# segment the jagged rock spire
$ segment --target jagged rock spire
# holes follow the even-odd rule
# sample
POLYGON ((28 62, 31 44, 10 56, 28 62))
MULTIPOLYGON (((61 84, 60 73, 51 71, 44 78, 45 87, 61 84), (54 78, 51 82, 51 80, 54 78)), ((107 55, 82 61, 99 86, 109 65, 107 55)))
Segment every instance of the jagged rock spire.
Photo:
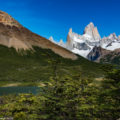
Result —
POLYGON ((72 33, 72 27, 71 29, 70 27, 69 32, 68 34, 71 35, 72 33))
POLYGON ((97 26, 96 28, 92 22, 89 23, 91 24, 89 24, 85 27, 84 34, 89 35, 93 40, 97 41, 101 39, 100 35, 98 31, 97 26))
POLYGON ((72 28, 70 28, 67 36, 67 43, 69 47, 71 43, 71 41, 72 37, 71 39, 72 35, 72 28))

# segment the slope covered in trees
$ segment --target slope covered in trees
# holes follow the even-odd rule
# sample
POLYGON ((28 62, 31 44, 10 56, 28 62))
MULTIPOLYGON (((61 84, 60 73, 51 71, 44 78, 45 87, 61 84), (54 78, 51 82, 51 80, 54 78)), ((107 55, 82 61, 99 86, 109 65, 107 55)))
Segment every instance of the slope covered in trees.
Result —
POLYGON ((0 46, 0 82, 9 82, 7 81, 14 82, 33 82, 33 83, 41 81, 49 81, 49 78, 53 76, 57 73, 58 76, 64 76, 68 75, 68 76, 73 78, 74 76, 82 74, 80 75, 83 77, 98 77, 103 75, 103 71, 100 69, 101 65, 96 63, 91 62, 79 56, 78 60, 65 59, 48 49, 43 49, 38 47, 34 47, 34 50, 22 51, 22 50, 17 52, 14 48, 8 48, 4 46, 0 46))
POLYGON ((120 88, 120 70, 111 70, 106 73, 106 77, 100 86, 95 86, 91 85, 92 81, 92 80, 88 79, 84 79, 79 76, 77 76, 73 79, 68 77, 65 77, 61 79, 57 76, 54 76, 54 77, 50 79, 50 84, 47 84, 45 88, 41 89, 43 91, 38 93, 40 94, 35 96, 31 94, 21 94, 17 96, 16 95, 8 96, 4 96, 0 97, 0 117, 12 117, 16 120, 69 120, 117 120, 120 116, 120 98, 119 94, 120 88))

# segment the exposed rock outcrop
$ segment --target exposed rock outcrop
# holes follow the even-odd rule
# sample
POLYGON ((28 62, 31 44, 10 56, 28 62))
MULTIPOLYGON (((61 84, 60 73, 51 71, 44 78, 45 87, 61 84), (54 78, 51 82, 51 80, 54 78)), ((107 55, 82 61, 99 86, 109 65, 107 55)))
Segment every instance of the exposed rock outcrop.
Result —
POLYGON ((0 11, 0 23, 4 23, 2 24, 6 25, 19 27, 22 27, 19 23, 8 14, 6 12, 0 11))
POLYGON ((106 50, 100 47, 95 46, 92 50, 87 56, 88 59, 92 61, 98 61, 103 57, 109 53, 111 52, 108 50, 106 50))
POLYGON ((86 26, 88 27, 85 27, 84 33, 84 37, 85 35, 91 37, 91 40, 94 41, 99 41, 101 38, 99 33, 97 29, 97 26, 96 28, 92 22, 91 23, 86 26))

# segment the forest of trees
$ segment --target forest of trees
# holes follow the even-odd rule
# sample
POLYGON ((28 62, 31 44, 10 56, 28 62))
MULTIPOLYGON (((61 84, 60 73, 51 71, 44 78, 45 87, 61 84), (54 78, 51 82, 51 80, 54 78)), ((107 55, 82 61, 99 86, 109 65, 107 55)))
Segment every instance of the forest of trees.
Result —
POLYGON ((58 78, 57 74, 53 77, 50 78, 50 83, 45 85, 47 86, 37 95, 27 94, 14 95, 4 96, 0 97, 0 117, 12 117, 16 120, 116 120, 120 118, 120 95, 119 97, 120 89, 120 70, 118 69, 108 69, 110 70, 106 70, 106 76, 99 86, 92 85, 93 81, 93 80, 89 79, 85 79, 81 78, 81 75, 75 76, 74 75, 74 79, 70 78, 67 76, 63 78, 58 78))

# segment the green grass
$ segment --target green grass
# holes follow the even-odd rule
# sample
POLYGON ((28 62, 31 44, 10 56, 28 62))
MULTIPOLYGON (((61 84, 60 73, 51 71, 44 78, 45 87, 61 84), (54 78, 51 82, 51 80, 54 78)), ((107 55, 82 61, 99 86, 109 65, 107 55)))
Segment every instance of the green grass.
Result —
POLYGON ((100 64, 91 62, 79 56, 78 55, 78 60, 72 61, 74 60, 68 59, 62 58, 62 57, 56 54, 50 50, 48 49, 44 49, 36 47, 34 47, 34 52, 33 50, 29 51, 24 51, 22 50, 18 52, 13 48, 8 48, 4 46, 0 46, 0 83, 5 83, 7 84, 9 82, 20 82, 27 83, 25 82, 34 83, 32 84, 42 81, 48 81, 51 76, 52 78, 55 74, 55 73, 60 77, 68 76, 73 77, 81 75, 81 77, 85 77, 90 78, 99 77, 103 76, 103 72, 100 68, 101 66, 100 64))

